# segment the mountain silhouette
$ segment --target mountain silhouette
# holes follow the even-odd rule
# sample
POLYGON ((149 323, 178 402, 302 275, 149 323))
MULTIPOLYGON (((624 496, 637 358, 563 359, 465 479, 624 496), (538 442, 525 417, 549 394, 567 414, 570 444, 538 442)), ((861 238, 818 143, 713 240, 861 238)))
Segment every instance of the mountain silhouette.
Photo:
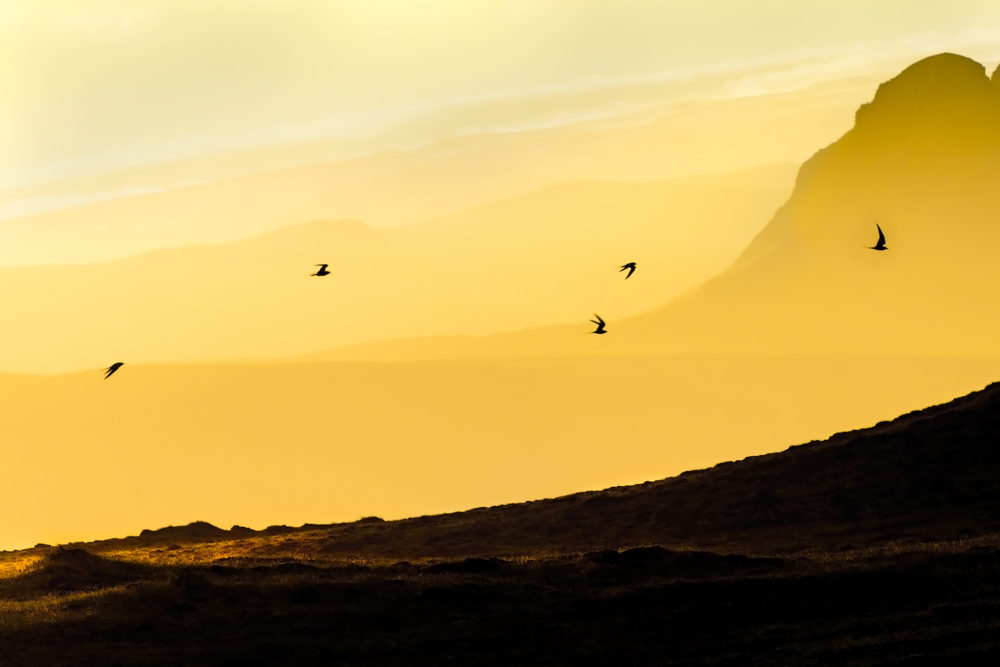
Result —
POLYGON ((911 236, 917 232, 922 243, 948 243, 947 233, 958 227, 982 231, 983 221, 968 214, 979 212, 981 188, 999 168, 991 157, 1000 145, 1000 85, 988 78, 981 63, 953 54, 940 54, 917 62, 878 88, 872 101, 859 108, 853 129, 802 165, 791 198, 746 250, 740 263, 753 261, 772 252, 827 251, 824 243, 853 235, 855 227, 870 228, 870 220, 841 217, 849 211, 864 211, 863 207, 884 209, 911 236), (950 210, 953 214, 942 219, 922 212, 916 204, 933 204, 934 214, 950 210), (925 193, 919 186, 937 186, 925 193))
POLYGON ((930 354, 995 354, 1000 319, 989 306, 992 288, 1000 278, 1000 266, 991 259, 1000 243, 1000 228, 995 223, 995 186, 1000 177, 1000 86, 986 76, 983 66, 959 55, 943 54, 919 61, 879 88, 872 101, 857 110, 855 126, 835 143, 817 153, 801 167, 793 194, 729 270, 662 309, 620 325, 664 334, 658 342, 641 333, 644 343, 691 350, 778 352, 819 351, 930 354), (893 251, 883 255, 862 251, 870 244, 872 219, 892 229, 893 251))
MULTIPOLYGON (((995 188, 1000 176, 1000 77, 988 77, 982 65, 960 55, 938 54, 915 63, 878 88, 872 100, 857 111, 853 128, 801 165, 792 194, 729 269, 661 307, 633 318, 616 318, 616 337, 601 353, 830 353, 995 356, 1000 332, 1000 312, 991 307, 1000 273, 994 250, 1000 246, 1000 225, 996 224, 995 188), (871 253, 873 220, 892 231, 892 252, 871 253)), ((538 329, 485 338, 446 348, 429 341, 388 343, 324 356, 329 359, 417 359, 439 357, 514 357, 590 353, 584 342, 571 341, 571 327, 538 329)))
POLYGON ((24 372, 65 372, 94 365, 94 358, 166 362, 297 355, 361 342, 422 335, 475 334, 577 319, 613 297, 618 313, 636 314, 663 303, 663 289, 621 289, 594 267, 609 256, 627 256, 640 243, 657 267, 644 270, 644 280, 658 278, 674 295, 694 286, 732 261, 755 232, 761 218, 785 197, 793 170, 786 164, 727 174, 637 184, 588 182, 565 183, 418 224, 380 229, 355 219, 307 221, 231 243, 170 248, 112 261, 92 264, 0 267, 0 292, 7 294, 3 322, 7 345, 0 352, 0 370, 24 372), (669 216, 690 218, 711 227, 737 220, 737 231, 725 237, 694 235, 679 240, 663 223, 669 216), (328 262, 337 275, 318 281, 300 279, 317 262, 328 262), (336 280, 336 309, 328 307, 331 294, 327 280, 336 280))

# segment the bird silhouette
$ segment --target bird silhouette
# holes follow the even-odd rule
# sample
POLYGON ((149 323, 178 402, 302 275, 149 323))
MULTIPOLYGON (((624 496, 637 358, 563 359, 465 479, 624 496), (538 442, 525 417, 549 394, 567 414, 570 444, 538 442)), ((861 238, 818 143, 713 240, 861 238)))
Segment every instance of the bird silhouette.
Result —
POLYGON ((316 273, 310 275, 312 276, 318 276, 322 277, 330 274, 331 273, 327 270, 328 264, 317 264, 320 268, 316 273))
POLYGON ((619 272, 623 271, 628 269, 628 273, 625 277, 625 279, 628 279, 636 269, 636 262, 630 262, 625 264, 620 267, 619 272))
POLYGON ((104 370, 106 371, 105 379, 107 379, 113 374, 122 366, 124 365, 124 362, 116 362, 104 370))
POLYGON ((875 246, 870 247, 870 249, 881 251, 887 250, 887 246, 885 244, 885 237, 883 232, 878 224, 876 224, 878 231, 879 235, 878 240, 875 246))
POLYGON ((599 315, 595 314, 596 320, 589 320, 598 326, 594 331, 590 333, 599 334, 604 334, 608 332, 605 329, 605 322, 599 315))

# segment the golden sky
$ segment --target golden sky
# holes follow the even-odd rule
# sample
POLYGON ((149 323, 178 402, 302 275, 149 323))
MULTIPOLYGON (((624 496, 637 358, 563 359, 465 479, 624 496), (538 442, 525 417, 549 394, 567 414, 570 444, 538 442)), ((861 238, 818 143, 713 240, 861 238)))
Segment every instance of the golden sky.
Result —
MULTIPOLYGON (((988 62, 1000 57, 1000 6, 989 0, 847 0, 837 3, 783 0, 628 0, 613 3, 591 0, 209 0, 4 0, 0 5, 0 80, 5 94, 0 113, 0 190, 73 178, 131 166, 299 142, 337 139, 328 156, 417 144, 463 132, 564 124, 693 94, 705 96, 748 95, 795 88, 839 76, 891 71, 923 54, 952 50, 988 62), (654 82, 675 84, 652 91, 622 90, 622 86, 654 82), (523 109, 512 109, 509 100, 535 100, 523 109), (567 93, 605 92, 569 100, 567 93)), ((117 192, 132 193, 152 184, 124 180, 117 192)))
POLYGON ((938 52, 961 52, 993 71, 1000 60, 1000 4, 992 0, 621 0, 0 0, 0 407, 0 548, 117 535, 200 519, 255 527, 456 510, 652 479, 857 428, 979 388, 1000 371, 993 347, 1000 318, 974 308, 992 298, 997 132, 992 120, 994 90, 975 62, 941 57, 886 94, 871 123, 795 178, 798 166, 851 130, 857 109, 909 64, 938 52), (923 127, 923 87, 955 83, 977 117, 923 127), (942 219, 975 241, 973 249, 939 240, 942 219), (889 253, 867 250, 877 220, 887 229, 889 253), (592 312, 607 319, 609 336, 589 336, 592 312), (955 148, 943 179, 933 147, 955 148), (630 260, 640 267, 627 283, 616 269, 630 260), (118 360, 126 364, 107 381, 100 370, 118 360), (310 277, 319 262, 330 263, 330 277, 310 277))

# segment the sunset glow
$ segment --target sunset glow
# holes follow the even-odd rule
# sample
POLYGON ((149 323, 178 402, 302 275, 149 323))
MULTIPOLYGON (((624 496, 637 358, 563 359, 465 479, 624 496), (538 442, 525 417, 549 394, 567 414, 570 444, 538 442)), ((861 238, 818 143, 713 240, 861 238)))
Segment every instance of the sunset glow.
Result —
POLYGON ((972 0, 653 2, 448 0, 398 1, 17 0, 0 4, 0 273, 0 395, 3 399, 0 549, 126 534, 201 519, 227 527, 412 516, 646 481, 831 435, 980 388, 1000 374, 994 294, 996 148, 1000 147, 1000 3, 972 0), (877 224, 885 230, 889 251, 872 253, 877 224), (589 336, 594 312, 607 321, 607 336, 589 336), (126 364, 105 381, 101 370, 118 360, 126 364), (627 282, 617 269, 628 261, 638 266, 627 282))

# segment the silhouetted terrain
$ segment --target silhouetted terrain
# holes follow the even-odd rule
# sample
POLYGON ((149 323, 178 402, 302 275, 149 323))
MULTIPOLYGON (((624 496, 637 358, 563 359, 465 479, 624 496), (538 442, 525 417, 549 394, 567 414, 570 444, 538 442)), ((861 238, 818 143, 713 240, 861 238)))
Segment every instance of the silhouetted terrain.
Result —
MULTIPOLYGON (((816 442, 655 481, 529 502, 390 521, 371 516, 349 523, 223 529, 202 521, 121 538, 0 553, 0 665, 230 665, 704 664, 719 665, 997 663, 1000 643, 1000 383, 955 400, 816 442)), ((721 436, 750 416, 790 428, 796 420, 831 418, 845 392, 866 407, 928 381, 930 360, 896 354, 982 354, 984 361, 948 359, 933 377, 938 390, 965 365, 987 375, 1000 325, 991 303, 997 283, 995 201, 1000 137, 1000 88, 978 63, 945 53, 917 63, 880 88, 852 131, 804 165, 792 197, 731 270, 664 308, 631 320, 608 318, 608 337, 557 327, 478 339, 404 341, 372 358, 463 356, 591 355, 581 359, 410 364, 290 364, 160 367, 129 364, 107 384, 97 376, 0 377, 9 389, 5 434, 17 443, 5 470, 26 470, 12 499, 58 521, 85 521, 94 500, 161 508, 164 488, 184 507, 206 488, 240 508, 262 498, 272 511, 322 488, 324 508, 400 492, 422 503, 459 483, 481 489, 499 478, 508 490, 590 459, 603 468, 636 463, 651 443, 674 455, 712 447, 712 437, 743 449, 757 433, 721 436), (635 353, 675 349, 783 353, 782 357, 705 356, 697 361, 635 353), (73 508, 50 504, 45 484, 73 484, 82 478, 90 487, 73 508), (146 476, 126 477, 129 456, 137 448, 169 454, 146 476), (788 351, 866 351, 872 356, 814 360, 788 351), (687 441, 665 435, 677 420, 699 428, 687 441), (886 232, 888 252, 871 252, 876 224, 886 232), (77 439, 97 428, 102 437, 83 449, 77 439), (74 447, 54 457, 53 442, 74 447)), ((236 244, 225 274, 243 266, 259 239, 236 244)), ((608 279, 624 288, 615 268, 632 253, 608 264, 608 279)), ((338 282, 302 277, 313 288, 338 282)), ((360 242, 381 243, 358 228, 360 242)))
MULTIPOLYGON (((176 525, 198 517, 224 527, 236 523, 258 527, 296 520, 322 524, 374 514, 393 519, 543 498, 658 479, 862 427, 920 406, 937 404, 979 388, 1000 375, 1000 360, 798 356, 745 357, 623 356, 553 360, 411 363, 298 363, 147 365, 128 363, 106 382, 101 371, 115 356, 88 372, 50 377, 0 375, 0 395, 4 396, 3 437, 18 447, 9 450, 0 504, 19 511, 0 514, 0 548, 24 548, 39 542, 62 543, 110 535, 134 534, 146 526, 176 525)), ((598 343, 619 333, 610 319, 608 336, 591 335, 592 324, 573 335, 598 343)), ((318 284, 327 278, 301 278, 318 284)))
MULTIPOLYGON (((878 87, 871 101, 858 109, 852 129, 801 165, 791 196, 728 270, 652 311, 615 322, 614 334, 602 339, 604 353, 850 353, 995 356, 1000 317, 990 304, 1000 273, 994 250, 1000 245, 1000 229, 996 224, 996 185, 1000 177, 1000 74, 990 78, 982 64, 955 54, 943 53, 921 60, 878 87), (872 252, 877 224, 886 232, 888 251, 872 252)), ((322 357, 331 360, 380 360, 543 356, 591 353, 567 327, 518 331, 440 344, 436 339, 387 341, 331 351, 322 357)))
POLYGON ((838 434, 829 439, 644 484, 574 494, 559 498, 393 521, 367 520, 352 523, 301 527, 275 526, 258 533, 242 527, 229 532, 204 523, 143 532, 141 536, 92 543, 100 549, 145 547, 177 542, 207 542, 305 531, 314 557, 455 558, 490 556, 517 557, 525 554, 580 551, 657 544, 753 553, 775 553, 875 545, 894 540, 950 540, 1000 531, 1000 387, 999 383, 946 404, 917 411, 867 429, 838 434))
POLYGON ((1000 654, 1000 412, 1000 383, 962 398, 827 440, 646 484, 548 500, 397 521, 369 517, 347 525, 220 529, 202 522, 89 544, 6 553, 0 557, 0 649, 7 665, 150 664, 579 664, 585 661, 632 664, 931 664, 947 659, 988 660, 1000 654))
MULTIPOLYGON (((115 260, 90 264, 59 264, 54 256, 45 266, 0 266, 0 292, 6 295, 2 317, 8 345, 0 351, 0 368, 8 372, 66 372, 85 368, 104 356, 157 363, 305 354, 335 346, 414 335, 479 334, 510 328, 570 321, 602 303, 618 312, 640 313, 712 276, 734 259, 786 195, 794 172, 791 165, 781 164, 726 174, 633 184, 589 181, 560 184, 416 224, 380 229, 355 219, 320 219, 221 244, 167 248, 115 260), (624 291, 614 273, 624 256, 644 260, 644 283, 624 291), (690 225, 728 228, 727 235, 693 234, 690 225), (330 275, 321 281, 307 279, 319 263, 328 263, 330 275)), ((62 233, 62 229, 41 235, 42 243, 62 233)))

